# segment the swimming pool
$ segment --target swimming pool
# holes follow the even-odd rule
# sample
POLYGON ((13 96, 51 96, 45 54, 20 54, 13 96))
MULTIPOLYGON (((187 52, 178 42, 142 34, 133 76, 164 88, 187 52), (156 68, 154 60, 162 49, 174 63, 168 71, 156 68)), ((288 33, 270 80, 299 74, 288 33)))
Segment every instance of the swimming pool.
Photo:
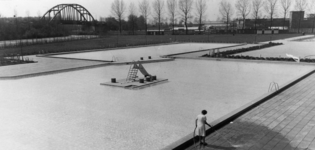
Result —
POLYGON ((135 61, 140 60, 140 57, 144 57, 142 58, 147 60, 150 55, 152 59, 156 59, 161 57, 160 56, 178 53, 188 52, 201 50, 214 48, 231 46, 238 45, 236 44, 230 44, 214 43, 210 44, 200 43, 187 43, 183 44, 163 45, 152 46, 146 47, 142 47, 123 49, 116 50, 100 51, 86 52, 73 54, 55 55, 53 57, 72 58, 82 59, 101 60, 105 60, 110 61, 112 60, 120 62, 131 61, 135 61))
POLYGON ((315 45, 315 42, 304 42, 288 41, 290 42, 285 42, 284 45, 276 46, 260 50, 257 50, 243 53, 235 54, 238 55, 245 55, 259 57, 286 57, 286 54, 290 54, 301 58, 315 58, 315 53, 314 49, 315 45))
POLYGON ((0 103, 0 117, 2 121, 0 124, 2 148, 7 149, 101 149, 137 150, 160 149, 191 133, 194 128, 194 120, 203 108, 208 110, 208 121, 210 122, 221 117, 266 93, 271 82, 277 82, 280 86, 311 71, 314 67, 301 65, 297 67, 284 64, 258 63, 200 60, 178 60, 173 61, 147 64, 143 65, 149 73, 161 78, 169 79, 169 82, 139 90, 128 90, 120 88, 101 86, 100 83, 106 82, 113 78, 122 79, 126 78, 129 69, 129 65, 113 66, 91 69, 10 81, 0 81, 0 103))

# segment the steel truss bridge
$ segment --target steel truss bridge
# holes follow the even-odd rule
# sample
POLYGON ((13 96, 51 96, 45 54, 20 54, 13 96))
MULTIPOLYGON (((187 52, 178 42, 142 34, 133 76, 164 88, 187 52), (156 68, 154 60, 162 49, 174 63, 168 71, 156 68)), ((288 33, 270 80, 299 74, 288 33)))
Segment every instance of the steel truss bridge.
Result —
POLYGON ((42 19, 50 21, 57 20, 61 21, 62 23, 69 24, 82 24, 96 21, 94 19, 94 18, 88 10, 82 6, 78 4, 60 4, 55 6, 50 9, 43 15, 42 19))

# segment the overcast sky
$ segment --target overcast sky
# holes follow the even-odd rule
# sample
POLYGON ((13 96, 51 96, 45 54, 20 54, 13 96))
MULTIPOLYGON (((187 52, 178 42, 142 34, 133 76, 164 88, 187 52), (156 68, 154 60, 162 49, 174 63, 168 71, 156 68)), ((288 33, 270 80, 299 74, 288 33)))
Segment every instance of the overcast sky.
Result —
MULTIPOLYGON (((111 14, 111 5, 114 0, 0 0, 0 14, 5 17, 13 17, 14 13, 14 10, 16 10, 18 16, 22 16, 22 17, 26 16, 28 10, 30 16, 38 16, 38 14, 43 15, 48 10, 53 7, 59 4, 72 3, 80 4, 84 7, 89 10, 89 12, 93 15, 95 19, 99 19, 101 17, 109 17, 111 14)), ((219 4, 221 0, 207 0, 208 4, 208 8, 207 13, 206 20, 210 20, 213 21, 220 17, 219 10, 219 4)), ((134 2, 138 6, 140 0, 124 0, 128 9, 130 2, 134 2)), ((278 0, 278 13, 282 18, 282 11, 280 7, 280 0, 278 0)), ((225 0, 231 3, 235 11, 235 0, 225 0)), ((308 0, 311 7, 310 2, 313 2, 313 8, 315 8, 315 0, 308 0)), ((148 0, 151 4, 151 7, 154 0, 148 0)), ((238 17, 235 12, 233 18, 238 17)), ((168 16, 165 10, 164 17, 168 16)), ((292 6, 294 6, 294 0, 291 1, 293 2, 292 6)), ((313 13, 315 9, 312 8, 313 13)), ((166 2, 168 0, 165 0, 165 4, 166 2)), ((166 6, 165 9, 166 11, 166 6)), ((295 7, 290 7, 293 8, 295 7)), ((309 9, 312 7, 308 8, 309 9)))
MULTIPOLYGON (((14 14, 14 10, 16 10, 18 16, 26 16, 28 10, 30 16, 38 16, 38 14, 43 15, 46 11, 55 6, 59 4, 70 3, 74 3, 82 5, 84 7, 90 11, 90 13, 95 17, 93 18, 99 19, 99 17, 107 17, 111 15, 111 13, 110 9, 111 3, 115 0, 0 0, 0 14, 5 17, 12 17, 14 14)), ((216 20, 218 16, 219 12, 218 7, 220 0, 206 0, 208 1, 208 5, 207 20, 216 20)), ((130 2, 134 2, 138 7, 139 0, 124 0, 128 7, 130 2)), ((229 0, 227 1, 233 2, 233 7, 234 5, 234 1, 236 0, 229 0)), ((149 0, 149 1, 152 5, 153 0, 149 0)), ((168 16, 165 12, 164 17, 168 16)))

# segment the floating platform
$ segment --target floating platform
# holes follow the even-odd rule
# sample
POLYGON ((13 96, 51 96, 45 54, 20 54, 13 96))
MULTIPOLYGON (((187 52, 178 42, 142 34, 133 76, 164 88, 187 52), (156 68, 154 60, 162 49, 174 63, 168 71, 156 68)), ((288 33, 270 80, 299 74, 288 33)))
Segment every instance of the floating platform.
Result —
POLYGON ((140 81, 139 80, 131 81, 126 81, 126 79, 120 79, 122 80, 117 80, 115 83, 111 82, 101 83, 101 85, 109 86, 118 87, 129 89, 140 89, 148 87, 159 84, 164 83, 168 81, 168 79, 158 79, 151 81, 144 81, 144 83, 140 83, 140 81))

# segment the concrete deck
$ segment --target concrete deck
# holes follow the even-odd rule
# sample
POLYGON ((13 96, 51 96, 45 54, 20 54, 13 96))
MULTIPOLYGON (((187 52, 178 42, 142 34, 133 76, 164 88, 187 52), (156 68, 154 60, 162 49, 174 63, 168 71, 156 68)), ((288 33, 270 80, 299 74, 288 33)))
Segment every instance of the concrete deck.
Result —
MULTIPOLYGON (((203 51, 195 52, 182 53, 169 55, 169 56, 177 58, 200 58, 202 55, 209 54, 209 50, 201 50, 203 51)), ((234 46, 225 47, 221 48, 215 48, 213 49, 217 49, 221 51, 221 52, 225 51, 238 49, 242 48, 246 48, 255 46, 262 45, 262 43, 258 43, 260 44, 242 44, 234 46)))
MULTIPOLYGON (((315 149, 315 87, 313 86, 315 83, 315 74, 313 74, 279 94, 257 107, 246 113, 234 121, 206 137, 206 141, 209 145, 203 148, 206 150, 220 150, 224 149, 229 150, 235 149, 244 150, 294 150, 303 149, 311 150, 315 149)), ((195 146, 188 147, 187 150, 199 149, 195 146)))
POLYGON ((85 68, 89 68, 95 66, 100 66, 109 64, 111 64, 106 62, 92 61, 88 61, 65 59, 57 59, 45 57, 28 56, 24 56, 39 62, 35 63, 31 63, 18 65, 14 65, 4 66, 0 67, 0 79, 14 79, 31 76, 35 76, 48 74, 62 72, 67 71, 71 71, 85 68))
MULTIPOLYGON (((24 56, 29 58, 32 60, 37 61, 37 63, 31 63, 18 65, 14 65, 4 66, 0 67, 0 80, 13 79, 18 79, 28 77, 38 76, 65 72, 85 69, 105 66, 110 65, 128 65, 133 62, 109 62, 96 60, 80 59, 65 58, 43 57, 37 57, 33 55, 31 56, 24 56)), ((174 59, 166 58, 160 58, 158 59, 154 59, 141 61, 141 63, 148 63, 168 61, 172 61, 174 59)))

